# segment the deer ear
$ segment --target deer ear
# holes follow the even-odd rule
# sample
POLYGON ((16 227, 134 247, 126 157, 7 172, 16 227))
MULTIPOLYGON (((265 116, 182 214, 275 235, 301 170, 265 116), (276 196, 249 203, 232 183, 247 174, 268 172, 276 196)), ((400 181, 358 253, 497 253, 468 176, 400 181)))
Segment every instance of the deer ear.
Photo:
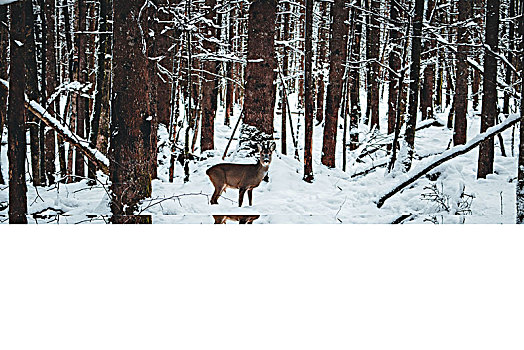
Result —
POLYGON ((270 148, 271 151, 274 151, 276 148, 276 143, 274 142, 272 142, 270 148))
POLYGON ((260 143, 257 143, 258 152, 262 152, 262 147, 260 143))

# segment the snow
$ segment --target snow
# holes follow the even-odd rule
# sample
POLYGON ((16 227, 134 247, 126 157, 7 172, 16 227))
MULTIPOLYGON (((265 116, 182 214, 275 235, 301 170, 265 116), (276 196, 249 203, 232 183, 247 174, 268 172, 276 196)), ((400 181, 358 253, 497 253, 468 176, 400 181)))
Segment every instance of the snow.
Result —
POLYGON ((18 0, 0 0, 0 5, 5 5, 13 3, 17 1, 18 0))
MULTIPOLYGON (((222 155, 241 110, 236 106, 230 126, 223 126, 224 109, 219 106, 215 128, 215 150, 202 153, 203 160, 190 163, 190 182, 183 183, 183 167, 176 162, 174 183, 168 183, 170 151, 167 141, 168 135, 166 127, 159 125, 158 179, 152 182, 152 197, 142 202, 140 214, 152 215, 153 223, 214 223, 213 215, 261 215, 253 224, 280 223, 373 223, 378 224, 391 223, 403 216, 403 223, 515 223, 515 191, 517 170, 518 128, 515 132, 515 153, 511 153, 512 127, 502 133, 509 157, 501 157, 497 137, 495 141, 496 154, 493 174, 484 179, 476 180, 478 148, 455 158, 434 169, 391 198, 379 210, 375 201, 409 175, 389 176, 384 166, 359 176, 351 176, 375 165, 386 164, 389 159, 382 150, 356 161, 358 152, 348 154, 348 171, 342 172, 342 129, 338 127, 336 169, 330 169, 320 164, 323 130, 321 125, 315 126, 313 149, 315 181, 310 184, 303 181, 303 164, 295 159, 291 137, 288 133, 287 156, 280 153, 280 115, 275 115, 276 147, 269 170, 269 182, 263 182, 253 192, 253 206, 249 207, 245 197, 243 208, 238 207, 238 190, 230 189, 219 198, 218 205, 210 205, 209 201, 214 189, 205 172, 210 166, 223 162, 254 163, 254 159, 243 158, 237 149, 239 130, 235 136, 226 159, 222 161, 222 155), (430 186, 435 186, 449 202, 450 212, 422 198, 430 186), (471 197, 470 215, 455 215, 463 193, 471 197)), ((105 223, 110 216, 108 191, 110 184, 107 176, 99 172, 97 186, 88 186, 86 181, 35 189, 28 181, 28 207, 30 223, 105 223)), ((432 126, 416 132, 414 171, 430 164, 433 158, 426 156, 443 157, 452 137, 452 131, 443 126, 432 126)), ((297 113, 297 95, 291 93, 290 98, 295 133, 298 125, 299 155, 302 160, 304 139, 302 114, 297 113)), ((469 110, 468 118, 468 141, 473 142, 478 136, 480 128, 480 111, 469 110)), ((7 180, 7 149, 4 145, 1 149, 2 170, 7 180)), ((0 184, 0 209, 8 200, 8 187, 0 184)), ((380 124, 385 129, 387 104, 383 102, 380 107, 380 124)), ((371 139, 366 125, 359 125, 360 139, 371 139)), ((437 119, 444 125, 450 108, 437 114, 437 119)), ((0 212, 0 221, 7 222, 7 208, 0 212)), ((365 111, 365 95, 361 95, 362 110, 365 111)), ((100 152, 100 159, 108 160, 100 152)), ((429 122, 418 122, 419 126, 429 122)), ((8 138, 5 130, 4 141, 8 138)))

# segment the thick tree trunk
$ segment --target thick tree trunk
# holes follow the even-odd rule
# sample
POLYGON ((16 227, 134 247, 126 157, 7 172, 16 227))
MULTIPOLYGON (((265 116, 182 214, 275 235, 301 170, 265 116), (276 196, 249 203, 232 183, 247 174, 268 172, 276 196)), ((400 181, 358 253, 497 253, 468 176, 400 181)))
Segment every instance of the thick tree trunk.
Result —
POLYGON ((313 12, 313 0, 305 0, 306 5, 305 16, 305 48, 304 71, 304 91, 305 113, 305 125, 304 162, 304 181, 312 183, 314 178, 312 163, 312 150, 313 128, 313 116, 314 112, 313 93, 312 60, 312 44, 313 12))
MULTIPOLYGON (((86 31, 86 13, 87 11, 86 0, 78 0, 77 9, 77 35, 78 73, 78 81, 81 83, 88 83, 86 47, 86 34, 82 33, 86 31)), ((82 138, 86 138, 86 124, 88 113, 88 102, 86 98, 77 93, 76 110, 76 134, 82 138)), ((75 176, 74 181, 81 181, 85 176, 85 161, 82 152, 79 150, 75 150, 75 176)))
POLYGON ((417 121, 420 79, 421 40, 422 25, 424 8, 424 0, 416 0, 415 5, 415 15, 413 21, 413 31, 411 53, 410 82, 409 103, 408 114, 406 122, 405 141, 405 147, 407 147, 406 157, 402 161, 403 171, 408 171, 411 167, 414 150, 416 122, 417 121))
POLYGON ((379 19, 381 0, 371 0, 370 8, 371 12, 370 17, 370 29, 369 31, 370 37, 366 38, 369 42, 369 59, 373 60, 370 64, 370 70, 368 86, 370 96, 369 100, 370 106, 369 105, 371 123, 370 128, 380 129, 379 120, 379 111, 380 89, 379 73, 380 69, 379 59, 380 51, 380 23, 379 19))
POLYGON ((360 6, 361 8, 361 0, 357 0, 356 5, 352 10, 352 25, 354 29, 354 33, 352 37, 351 56, 350 62, 351 66, 349 86, 350 86, 350 94, 351 108, 349 125, 350 133, 350 150, 354 150, 358 148, 359 139, 358 126, 361 116, 360 87, 360 66, 354 62, 360 61, 361 43, 362 28, 360 6))
POLYGON ((459 22, 457 39, 458 45, 457 52, 456 75, 456 90, 454 102, 455 104, 455 118, 453 139, 454 145, 458 145, 465 144, 467 140, 467 118, 468 96, 468 90, 469 86, 468 82, 469 68, 467 62, 469 51, 468 47, 469 41, 469 37, 467 27, 465 22, 469 20, 471 8, 471 0, 459 0, 458 4, 459 16, 459 22))
POLYGON ((133 217, 140 201, 151 195, 151 188, 150 155, 151 149, 150 142, 151 124, 149 120, 150 113, 148 97, 148 85, 143 82, 148 79, 147 58, 143 52, 142 38, 136 17, 144 1, 140 0, 113 0, 113 79, 111 119, 112 134, 110 149, 111 160, 110 173, 112 198, 111 199, 112 223, 133 223, 138 221, 133 217))
MULTIPOLYGON (((37 68, 36 55, 36 49, 34 33, 34 17, 32 1, 26 0, 24 3, 25 25, 25 52, 26 84, 26 93, 31 100, 39 101, 37 68)), ((30 134, 31 166, 31 170, 34 186, 39 186, 45 183, 42 178, 41 169, 41 157, 39 135, 40 126, 38 120, 28 113, 28 122, 30 134)))
MULTIPOLYGON (((218 65, 216 60, 212 58, 208 58, 203 61, 202 104, 201 140, 200 144, 201 152, 214 149, 214 124, 217 105, 218 85, 218 65)), ((204 49, 208 54, 212 55, 216 53, 216 46, 215 42, 216 38, 214 25, 215 21, 215 12, 210 10, 216 6, 216 0, 206 0, 205 3, 208 12, 206 16, 207 21, 203 45, 204 49)))
MULTIPOLYGON (((497 103, 497 58, 495 55, 498 51, 499 18, 500 4, 499 0, 487 0, 485 40, 486 47, 484 51, 484 74, 481 122, 480 132, 484 132, 490 127, 494 125, 498 114, 497 103)), ((479 148, 478 167, 477 178, 486 178, 487 175, 493 173, 494 149, 494 139, 491 137, 481 144, 479 148)))
MULTIPOLYGON (((7 59, 7 51, 9 42, 9 38, 8 29, 2 26, 0 29, 0 79, 8 80, 7 71, 8 64, 7 59)), ((0 153, 1 155, 2 139, 4 127, 4 124, 6 120, 7 106, 7 93, 4 89, 0 89, 0 153)), ((7 25, 8 21, 7 16, 7 6, 0 6, 0 23, 4 23, 7 25)), ((0 184, 5 184, 2 171, 2 162, 0 158, 0 184)))
POLYGON ((339 111, 343 87, 343 82, 347 53, 348 29, 347 22, 349 18, 349 13, 344 0, 335 0, 332 9, 333 19, 331 23, 330 34, 330 65, 329 82, 327 90, 326 105, 325 124, 323 138, 322 156, 321 160, 323 164, 334 169, 335 165, 336 143, 339 111))
POLYGON ((27 224, 27 190, 25 178, 26 142, 25 109, 24 105, 25 73, 26 75, 24 62, 26 37, 24 32, 25 24, 25 12, 24 8, 26 0, 20 0, 10 5, 11 11, 10 44, 10 90, 8 100, 8 148, 9 170, 9 223, 14 224, 18 223, 23 224, 27 224))
MULTIPOLYGON (((508 24, 508 49, 507 58, 508 62, 513 63, 513 55, 515 35, 514 19, 515 13, 515 4, 516 0, 509 0, 510 2, 507 16, 508 24)), ((509 116, 509 106, 510 94, 506 91, 504 91, 503 112, 506 116, 509 116)), ((509 65, 506 65, 505 83, 510 87, 512 80, 512 75, 513 71, 509 65)))
MULTIPOLYGON (((96 149, 97 145, 102 107, 103 92, 102 89, 105 79, 105 58, 106 44, 108 40, 108 35, 103 33, 107 31, 107 13, 109 8, 108 0, 100 0, 99 21, 98 31, 100 31, 97 52, 96 92, 93 110, 93 116, 91 121, 91 125, 89 139, 89 144, 91 148, 96 149)), ((89 184, 94 185, 96 182, 96 165, 94 162, 90 161, 88 165, 88 176, 91 180, 89 184)))
POLYGON ((276 0, 255 0, 249 8, 248 40, 247 49, 248 60, 246 68, 246 79, 244 109, 245 114, 242 129, 243 134, 249 133, 258 139, 250 141, 258 141, 264 139, 272 139, 273 135, 273 120, 275 100, 275 91, 273 87, 273 83, 275 79, 276 64, 274 42, 276 11, 276 0), (255 136, 252 132, 260 136, 255 136))
MULTIPOLYGON (((44 2, 45 32, 45 64, 45 101, 49 100, 55 91, 57 78, 56 64, 55 25, 55 5, 54 0, 49 0, 44 2)), ((56 169, 55 164, 55 134, 53 130, 48 128, 45 132, 45 173, 48 186, 54 184, 55 180, 55 173, 56 169)), ((58 115, 59 107, 59 103, 53 102, 48 106, 46 102, 44 105, 47 109, 54 111, 55 115, 58 115)))

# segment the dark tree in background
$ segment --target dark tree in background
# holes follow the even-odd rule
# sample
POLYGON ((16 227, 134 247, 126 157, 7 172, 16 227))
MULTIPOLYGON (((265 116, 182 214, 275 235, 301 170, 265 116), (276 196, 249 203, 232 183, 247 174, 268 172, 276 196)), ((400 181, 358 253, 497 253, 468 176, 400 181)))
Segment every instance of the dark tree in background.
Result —
POLYGON ((111 208, 114 223, 134 223, 141 220, 132 216, 138 208, 139 201, 151 195, 151 180, 150 163, 151 149, 150 145, 151 131, 148 85, 144 83, 148 76, 147 58, 143 51, 142 39, 138 22, 135 18, 144 2, 140 0, 113 0, 113 81, 111 119, 110 172, 112 196, 111 201, 111 208))
POLYGON ((381 39, 380 30, 380 24, 379 19, 381 0, 370 0, 370 10, 371 12, 369 22, 370 30, 368 31, 369 35, 367 39, 368 43, 370 64, 369 69, 370 70, 369 75, 368 89, 370 96, 368 100, 370 104, 368 108, 370 112, 370 117, 371 121, 370 128, 376 127, 378 129, 380 128, 379 121, 379 111, 380 89, 379 73, 380 69, 380 37, 381 39))
POLYGON ((13 224, 17 223, 22 224, 27 224, 27 191, 25 173, 26 149, 24 92, 25 88, 25 74, 26 74, 24 61, 25 51, 24 45, 26 41, 24 30, 25 26, 25 17, 24 8, 26 0, 22 0, 11 4, 10 49, 10 79, 7 116, 8 120, 8 149, 9 171, 9 223, 13 224))
MULTIPOLYGON (((498 53, 499 18, 500 6, 499 0, 487 0, 486 11, 485 43, 484 56, 484 72, 483 87, 482 108, 480 132, 486 131, 489 127, 494 126, 498 114, 497 99, 497 69, 498 67, 496 54, 498 53)), ((487 175, 493 173, 494 150, 494 139, 491 137, 479 146, 478 167, 477 178, 486 178, 487 175)))
POLYGON ((202 67, 203 71, 202 94, 202 112, 201 135, 201 140, 200 144, 202 152, 214 149, 214 123, 217 106, 218 84, 217 78, 218 68, 217 61, 212 58, 216 51, 215 36, 215 30, 214 26, 215 22, 214 16, 215 12, 211 10, 216 6, 216 0, 205 0, 207 14, 206 17, 207 21, 204 31, 205 33, 203 46, 204 52, 211 56, 203 61, 202 67))
POLYGON ((333 16, 330 31, 330 63, 329 82, 327 90, 325 122, 323 138, 322 156, 321 158, 322 164, 332 168, 335 168, 335 160, 338 119, 341 100, 346 59, 347 57, 348 27, 349 13, 345 5, 345 0, 335 0, 331 12, 333 16))
POLYGON ((410 83, 408 116, 406 122, 405 141, 405 145, 407 148, 406 158, 402 160, 403 171, 408 171, 411 167, 415 143, 415 133, 418 110, 420 78, 421 44, 422 25, 424 9, 424 0, 415 0, 415 13, 413 21, 413 35, 411 49, 410 83))
POLYGON ((468 81, 468 75, 469 71, 467 61, 469 49, 467 45, 469 44, 469 35, 466 23, 470 18, 471 4, 470 0, 458 0, 459 20, 460 26, 459 24, 457 31, 457 40, 458 44, 457 51, 456 76, 455 118, 453 140, 454 145, 458 145, 465 144, 467 140, 467 123, 468 91, 469 86, 468 81))
MULTIPOLYGON (((87 60, 86 51, 86 27, 86 19, 87 11, 86 0, 78 0, 77 7, 77 29, 76 37, 77 43, 78 81, 81 83, 87 83, 88 81, 87 60)), ((79 137, 86 138, 86 122, 88 122, 87 116, 89 115, 88 110, 88 102, 86 98, 80 94, 77 94, 76 107, 76 133, 79 137)), ((84 157, 81 151, 77 149, 75 153, 75 173, 74 181, 81 181, 85 175, 85 168, 84 157)))
MULTIPOLYGON (((273 120, 275 97, 275 91, 273 84, 276 76, 275 73, 276 65, 274 41, 275 29, 276 11, 277 7, 276 0, 255 0, 249 8, 248 40, 247 41, 247 62, 245 75, 244 108, 244 126, 255 128, 248 132, 256 139, 271 139, 273 136, 273 120)), ((244 128, 242 133, 246 133, 247 128, 244 128)))
POLYGON ((314 91, 313 90, 312 63, 312 50, 313 6, 313 0, 305 0, 306 4, 305 21, 305 36, 304 79, 305 120, 304 145, 304 181, 308 182, 312 182, 314 178, 313 171, 312 148, 314 107, 313 98, 314 91))
MULTIPOLYGON (((7 57, 7 51, 9 42, 8 35, 8 29, 3 25, 7 26, 7 6, 0 6, 0 79, 7 80, 7 64, 8 66, 7 57)), ((7 110, 7 91, 0 88, 0 151, 1 149, 2 139, 7 110)), ((2 162, 0 158, 0 184, 5 184, 2 172, 2 162)))

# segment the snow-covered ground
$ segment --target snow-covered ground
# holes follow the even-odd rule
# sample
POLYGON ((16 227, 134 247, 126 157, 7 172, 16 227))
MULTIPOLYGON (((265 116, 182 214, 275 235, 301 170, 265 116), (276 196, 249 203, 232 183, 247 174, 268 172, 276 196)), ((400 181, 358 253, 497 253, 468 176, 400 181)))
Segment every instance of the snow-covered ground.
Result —
MULTIPOLYGON (((206 153, 202 161, 190 164, 190 182, 183 183, 183 168, 177 162, 174 183, 168 183, 169 153, 166 128, 161 126, 159 132, 159 179, 153 181, 153 193, 151 198, 144 201, 141 214, 151 214, 154 223, 214 223, 213 215, 222 214, 261 215, 253 224, 268 223, 391 223, 397 220, 409 223, 514 223, 515 213, 516 158, 518 149, 518 132, 515 132, 515 155, 511 155, 512 128, 505 131, 503 137, 508 157, 502 157, 497 138, 496 143, 495 173, 484 180, 476 180, 478 149, 456 158, 429 172, 432 176, 421 178, 402 192, 389 199, 380 210, 376 205, 378 198, 396 184, 397 180, 382 167, 366 175, 351 177, 355 173, 368 169, 384 160, 385 152, 378 152, 372 157, 364 157, 364 163, 354 162, 354 155, 348 154, 348 171, 342 172, 342 128, 337 138, 337 169, 328 169, 319 163, 322 144, 322 125, 316 126, 314 132, 314 182, 310 184, 303 181, 303 164, 292 157, 294 153, 290 135, 288 135, 288 156, 280 153, 279 131, 275 134, 277 145, 269 171, 269 182, 263 182, 253 192, 253 207, 248 207, 246 197, 243 208, 238 207, 238 190, 229 190, 223 194, 217 206, 208 204, 214 189, 205 173, 210 166, 222 162, 221 157, 240 111, 236 109, 231 128, 223 125, 223 109, 219 109, 215 127, 215 151, 206 153), (435 188, 443 204, 424 199, 436 193, 435 188)), ((28 182, 29 223, 105 223, 110 215, 107 177, 99 173, 99 185, 88 187, 85 181, 36 189, 28 182)), ((416 156, 425 158, 415 160, 413 167, 429 162, 432 154, 444 152, 449 146, 453 132, 445 127, 432 127, 417 131, 416 144, 416 156)), ((480 111, 471 112, 468 118, 468 140, 479 133, 480 111)), ((235 153, 236 137, 231 146, 226 162, 254 163, 255 159, 243 159, 235 153)), ((8 186, 0 186, 0 208, 8 202, 8 186)), ((4 178, 7 179, 7 148, 4 144, 1 151, 4 178)), ((386 127, 386 104, 381 104, 381 126, 386 127)), ((299 125, 299 153, 302 160, 303 125, 299 125)), ((447 110, 436 116, 445 125, 447 116, 447 110)), ((0 212, 0 220, 7 223, 7 208, 0 212)), ((361 124, 361 139, 366 138, 367 126, 361 124)), ((275 130, 280 130, 280 116, 275 116, 275 130)), ((296 133, 298 114, 294 114, 294 127, 296 133)))

